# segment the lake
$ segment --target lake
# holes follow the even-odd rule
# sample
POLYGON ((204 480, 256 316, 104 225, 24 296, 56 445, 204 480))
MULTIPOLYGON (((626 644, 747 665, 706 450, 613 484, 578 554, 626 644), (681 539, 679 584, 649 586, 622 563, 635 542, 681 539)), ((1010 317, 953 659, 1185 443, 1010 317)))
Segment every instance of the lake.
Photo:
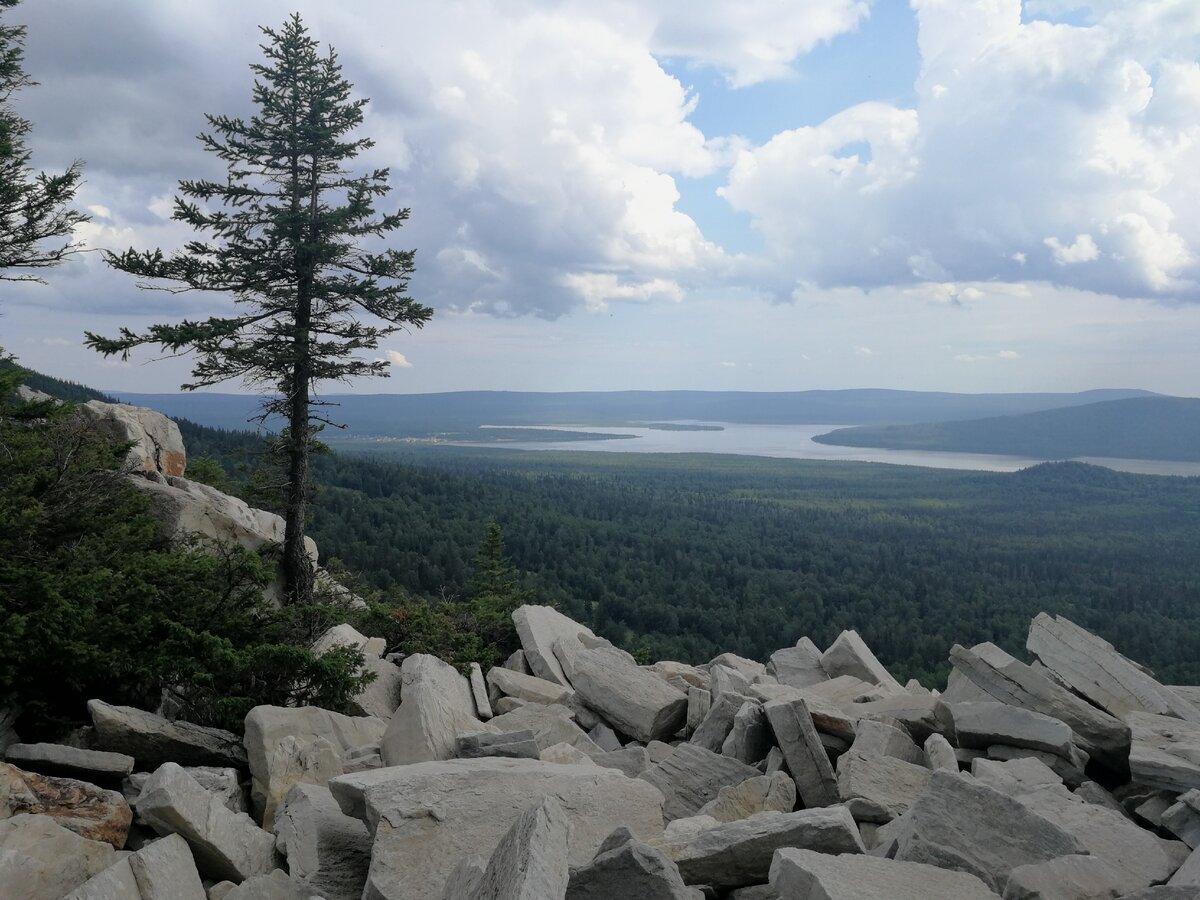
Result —
MULTIPOLYGON (((813 437, 843 426, 814 424, 794 425, 763 425, 686 421, 677 424, 720 425, 724 430, 664 430, 648 428, 572 425, 521 426, 527 428, 627 435, 635 435, 637 439, 533 442, 529 441, 453 442, 459 446, 484 447, 538 451, 575 451, 629 453, 711 453, 799 459, 870 462, 952 469, 1012 472, 1048 460, 1013 456, 934 451, 898 450, 833 446, 814 442, 813 437)), ((1143 474, 1200 476, 1200 463, 1083 457, 1078 460, 1121 471, 1143 474)))

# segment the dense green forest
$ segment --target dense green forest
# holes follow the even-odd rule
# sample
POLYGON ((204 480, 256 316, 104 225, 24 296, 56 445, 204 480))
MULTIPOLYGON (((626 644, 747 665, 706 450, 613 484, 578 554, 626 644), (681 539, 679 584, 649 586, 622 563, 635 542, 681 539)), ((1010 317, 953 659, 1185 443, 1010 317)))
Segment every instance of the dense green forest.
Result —
MULTIPOLYGON (((373 455, 329 454, 317 461, 318 492, 311 531, 325 557, 335 557, 370 585, 434 599, 464 596, 471 575, 473 555, 490 519, 502 525, 507 549, 538 601, 552 603, 624 646, 648 657, 703 661, 726 649, 761 659, 806 634, 824 646, 843 628, 856 628, 895 672, 936 683, 945 676, 949 646, 990 640, 1020 654, 1030 617, 1042 610, 1065 614, 1178 683, 1200 681, 1200 479, 1130 475, 1075 463, 1049 464, 1012 474, 707 455, 559 454, 400 445, 363 444, 373 455)), ((200 432, 189 439, 205 447, 200 432)))
POLYGON ((872 426, 839 429, 813 439, 819 442, 845 446, 1002 454, 1053 459, 1100 457, 1200 462, 1200 399, 1168 397, 1138 397, 1022 414, 928 424, 872 426))
MULTIPOLYGON (((1041 609, 1070 616, 1175 683, 1200 683, 1200 479, 1131 475, 1080 464, 1050 464, 1011 474, 709 455, 541 453, 362 442, 358 451, 323 455, 316 461, 317 493, 311 531, 326 559, 337 558, 370 587, 434 601, 469 596, 476 554, 493 518, 503 529, 505 546, 536 602, 550 602, 643 656, 703 661, 726 649, 760 658, 806 634, 824 646, 843 628, 856 628, 895 672, 936 682, 945 675, 948 647, 990 639, 1019 654, 1030 618, 1041 609)), ((230 474, 231 486, 270 507, 270 484, 261 480, 265 442, 256 435, 215 430, 181 422, 195 475, 213 458, 230 474)))

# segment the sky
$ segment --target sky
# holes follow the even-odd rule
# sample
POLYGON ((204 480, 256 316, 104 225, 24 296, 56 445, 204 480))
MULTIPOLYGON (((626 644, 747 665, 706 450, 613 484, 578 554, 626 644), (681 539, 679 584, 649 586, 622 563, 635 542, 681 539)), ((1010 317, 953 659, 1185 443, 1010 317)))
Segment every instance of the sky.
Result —
POLYGON ((84 348, 81 335, 228 312, 227 296, 140 291, 131 277, 107 268, 98 249, 177 249, 194 235, 169 217, 178 180, 223 176, 223 166, 196 141, 207 113, 248 116, 261 32, 298 10, 316 39, 334 47, 358 96, 371 98, 360 134, 376 140, 360 168, 390 167, 391 203, 412 213, 391 244, 418 252, 410 294, 436 311, 426 328, 390 336, 373 356, 391 361, 391 377, 323 387, 326 392, 421 392, 459 390, 795 390, 868 387, 961 391, 1063 391, 1124 386, 1200 396, 1200 4, 1192 0, 751 0, 354 0, 205 0, 24 0, 5 20, 27 26, 26 71, 39 82, 13 100, 32 125, 34 165, 52 171, 81 158, 87 179, 76 200, 92 217, 77 233, 88 249, 35 285, 0 283, 0 344, 31 368, 110 390, 168 392, 188 379, 189 363, 144 349, 125 364, 84 348))

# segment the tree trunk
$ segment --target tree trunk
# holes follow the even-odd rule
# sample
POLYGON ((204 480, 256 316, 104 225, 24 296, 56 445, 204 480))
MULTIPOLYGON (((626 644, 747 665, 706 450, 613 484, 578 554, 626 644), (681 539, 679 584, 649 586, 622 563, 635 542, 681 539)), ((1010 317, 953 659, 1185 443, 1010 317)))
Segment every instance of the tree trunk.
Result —
MULTIPOLYGON (((306 552, 305 535, 309 473, 309 404, 308 387, 309 379, 307 314, 302 325, 298 315, 298 342, 304 348, 299 350, 293 373, 293 393, 289 403, 288 426, 286 504, 285 509, 285 535, 282 567, 287 603, 295 605, 310 604, 313 600, 314 578, 313 565, 306 552)), ((302 311, 307 312, 308 303, 301 303, 302 311)))

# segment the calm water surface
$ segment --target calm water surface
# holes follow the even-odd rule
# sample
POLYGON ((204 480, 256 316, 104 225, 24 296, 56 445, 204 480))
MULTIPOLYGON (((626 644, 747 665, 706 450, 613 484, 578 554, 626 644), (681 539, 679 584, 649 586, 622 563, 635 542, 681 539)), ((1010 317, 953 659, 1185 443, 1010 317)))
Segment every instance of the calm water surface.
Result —
MULTIPOLYGON (((846 447, 816 443, 811 438, 843 426, 811 424, 797 425, 759 425, 713 422, 679 424, 709 424, 722 426, 722 431, 668 431, 637 427, 582 426, 523 426, 550 430, 586 432, 636 436, 632 439, 534 442, 526 441, 505 441, 490 443, 459 443, 464 446, 530 450, 635 453, 711 453, 801 459, 873 462, 941 468, 1011 472, 1048 460, 1004 455, 846 447)), ((1200 463, 1080 457, 1082 461, 1122 471, 1146 474, 1200 476, 1200 463)))

